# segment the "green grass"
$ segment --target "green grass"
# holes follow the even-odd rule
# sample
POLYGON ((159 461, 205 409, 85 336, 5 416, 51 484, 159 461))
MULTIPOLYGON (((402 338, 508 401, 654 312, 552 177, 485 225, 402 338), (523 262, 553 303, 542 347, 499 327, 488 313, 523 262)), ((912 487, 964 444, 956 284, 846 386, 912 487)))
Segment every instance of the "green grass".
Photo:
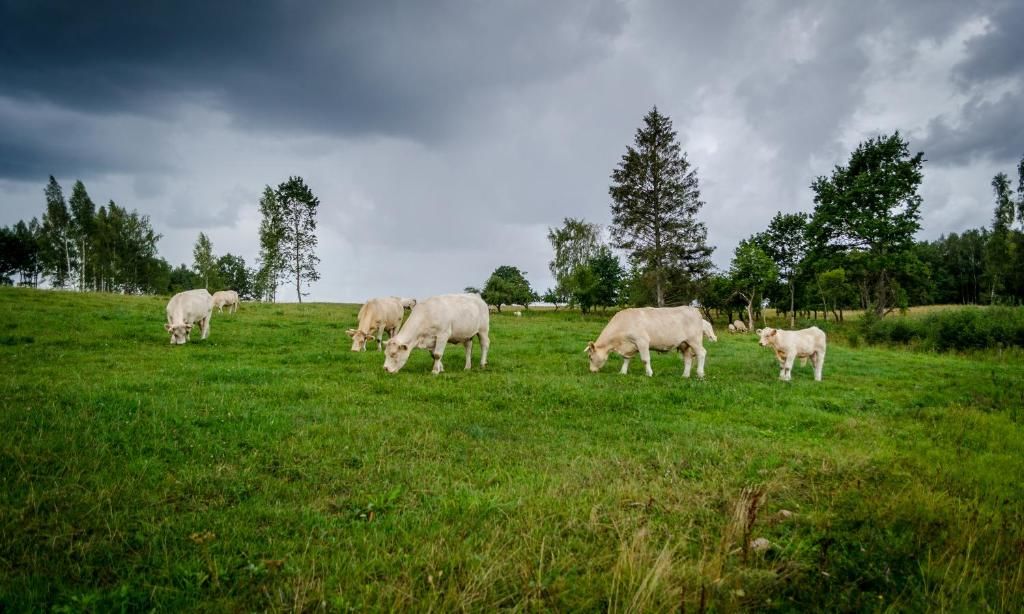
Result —
POLYGON ((0 610, 475 610, 644 611, 765 609, 1022 611, 1024 604, 1024 364, 1013 354, 944 355, 887 348, 829 346, 824 382, 814 383, 810 366, 795 369, 793 383, 780 383, 774 357, 750 336, 721 335, 709 348, 706 380, 682 380, 679 355, 655 355, 650 379, 638 364, 623 378, 616 357, 597 375, 589 374, 583 349, 609 316, 556 312, 492 315, 492 346, 488 369, 463 372, 463 348, 449 345, 442 376, 430 376, 430 355, 418 350, 397 376, 384 373, 381 353, 351 353, 344 331, 354 323, 357 305, 243 305, 236 315, 214 314, 209 340, 171 348, 163 329, 165 299, 1 289, 0 309, 0 610), (743 546, 762 536, 774 545, 764 554, 743 546))

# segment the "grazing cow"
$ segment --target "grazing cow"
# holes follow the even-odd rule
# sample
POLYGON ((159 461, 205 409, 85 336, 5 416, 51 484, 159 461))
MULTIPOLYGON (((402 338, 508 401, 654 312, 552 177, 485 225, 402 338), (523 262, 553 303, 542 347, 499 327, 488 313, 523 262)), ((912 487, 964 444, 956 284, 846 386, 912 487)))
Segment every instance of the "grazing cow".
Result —
POLYGON ((362 306, 358 314, 358 324, 356 329, 347 329, 346 334, 352 338, 351 352, 365 351, 367 340, 376 337, 378 351, 383 351, 383 335, 386 330, 390 338, 394 337, 401 323, 404 313, 403 300, 408 300, 415 304, 414 299, 402 299, 397 297, 372 298, 362 306))
POLYGON ((737 332, 734 324, 733 323, 729 323, 728 326, 728 331, 731 333, 735 333, 737 332))
POLYGON ((662 352, 680 349, 684 363, 684 377, 689 377, 693 356, 697 356, 697 376, 703 378, 706 352, 702 344, 705 331, 702 317, 697 309, 683 306, 670 308, 631 308, 623 310, 614 315, 595 342, 588 343, 585 352, 590 356, 590 372, 597 372, 602 368, 613 351, 623 356, 624 360, 620 373, 627 373, 630 359, 639 353, 648 376, 654 375, 650 363, 650 350, 662 352))
POLYGON ((733 326, 736 332, 744 333, 748 331, 747 327, 742 320, 737 320, 733 321, 733 326))
POLYGON ((405 365, 413 347, 431 350, 434 360, 432 373, 436 375, 443 371, 442 358, 447 343, 460 343, 465 346, 466 354, 465 369, 471 369, 472 338, 479 337, 481 348, 480 367, 486 367, 489 344, 489 309, 478 294, 449 294, 431 297, 415 306, 405 324, 396 336, 390 338, 386 348, 384 368, 388 373, 396 373, 405 365))
POLYGON ((522 316, 522 312, 520 311, 517 311, 513 312, 513 315, 517 317, 521 317, 522 316))
POLYGON ((717 342, 717 337, 714 331, 712 324, 706 320, 702 319, 703 335, 708 339, 713 342, 717 342))
POLYGON ((170 344, 175 345, 185 344, 190 339, 190 332, 194 324, 198 323, 201 327, 202 335, 201 339, 206 339, 209 332, 209 326, 213 308, 213 298, 206 289, 195 289, 176 294, 171 298, 166 307, 167 322, 164 329, 170 333, 170 344))
POLYGON ((826 334, 816 326, 805 329, 793 331, 788 331, 771 328, 760 329, 756 332, 760 335, 760 346, 773 348, 780 366, 780 380, 791 381, 791 370, 795 359, 800 357, 805 365, 806 359, 810 358, 814 367, 814 376, 816 381, 822 381, 822 370, 826 352, 826 334))
POLYGON ((214 307, 218 308, 219 313, 223 311, 223 307, 228 306, 229 308, 229 313, 236 313, 239 302, 238 292, 231 290, 220 291, 215 292, 212 297, 214 307))

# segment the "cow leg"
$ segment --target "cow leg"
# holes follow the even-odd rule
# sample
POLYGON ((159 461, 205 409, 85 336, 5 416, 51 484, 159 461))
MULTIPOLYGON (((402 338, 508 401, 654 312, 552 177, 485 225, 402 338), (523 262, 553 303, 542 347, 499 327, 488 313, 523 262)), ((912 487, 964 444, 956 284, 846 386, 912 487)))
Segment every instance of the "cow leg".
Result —
POLYGON ((783 381, 791 381, 791 373, 794 361, 795 361, 795 354, 791 354, 786 356, 785 364, 783 368, 782 377, 783 381))
POLYGON ((202 336, 201 338, 205 340, 208 336, 209 332, 211 317, 212 319, 212 310, 211 313, 206 316, 203 320, 202 325, 202 336))
POLYGON ((481 348, 481 352, 480 367, 486 367, 487 361, 487 357, 490 343, 489 339, 488 330, 478 332, 481 348))
POLYGON ((691 346, 691 349, 696 353, 697 361, 697 377, 703 379, 704 377, 704 367, 706 356, 706 350, 702 344, 697 346, 691 346))
POLYGON ((692 348, 685 344, 679 348, 684 365, 683 377, 689 378, 691 370, 693 354, 692 348))
POLYGON ((645 340, 640 342, 636 343, 639 355, 645 367, 646 376, 650 377, 653 376, 653 371, 650 362, 650 352, 649 345, 645 340))
POLYGON ((471 357, 473 341, 472 336, 464 342, 465 352, 465 370, 471 370, 471 357))
POLYGON ((822 381, 822 375, 823 365, 825 357, 825 351, 818 351, 812 356, 812 360, 814 365, 814 376, 816 381, 822 381))
POLYGON ((624 355, 624 359, 623 364, 619 373, 623 375, 627 374, 630 360, 630 357, 624 355))
POLYGON ((443 335, 438 335, 435 340, 435 345, 433 351, 434 363, 432 372, 435 376, 443 371, 442 357, 447 343, 448 337, 443 335))

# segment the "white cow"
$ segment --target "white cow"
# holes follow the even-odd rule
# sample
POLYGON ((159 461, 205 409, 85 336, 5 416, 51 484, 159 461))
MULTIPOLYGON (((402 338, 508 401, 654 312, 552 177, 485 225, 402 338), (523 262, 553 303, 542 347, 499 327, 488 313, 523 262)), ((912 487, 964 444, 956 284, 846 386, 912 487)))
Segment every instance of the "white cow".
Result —
POLYGON ((478 294, 449 294, 436 296, 416 304, 405 324, 396 336, 390 338, 386 347, 384 369, 390 373, 396 373, 405 365, 413 347, 431 350, 434 360, 432 374, 443 372, 442 358, 447 343, 460 343, 465 346, 466 354, 465 369, 470 369, 473 336, 479 336, 481 348, 480 367, 486 367, 489 344, 489 309, 478 294))
POLYGON ((231 290, 220 291, 215 292, 212 297, 214 307, 218 308, 219 313, 223 311, 223 307, 228 306, 229 308, 229 313, 236 313, 239 302, 238 292, 231 290))
POLYGON ((737 319, 733 322, 733 326, 736 332, 746 333, 749 330, 742 320, 737 319))
POLYGON ((624 309, 613 316, 596 341, 588 343, 585 352, 590 355, 590 372, 597 372, 602 368, 613 351, 623 356, 624 360, 620 373, 626 374, 631 357, 639 354, 648 376, 654 375, 650 363, 650 350, 664 352, 679 348, 684 362, 684 377, 689 377, 693 356, 697 356, 697 377, 703 377, 706 354, 703 344, 705 330, 702 317, 697 309, 683 306, 668 308, 636 308, 624 309))
POLYGON ((733 323, 729 323, 728 326, 728 330, 730 333, 734 333, 737 332, 734 324, 733 323))
POLYGON ((703 335, 708 339, 713 342, 717 342, 717 337, 714 331, 712 324, 706 320, 702 319, 703 335))
POLYGON ((769 328, 760 329, 756 332, 760 335, 760 346, 773 348, 780 367, 780 380, 791 381, 791 370, 795 359, 799 357, 805 365, 808 357, 813 362, 815 381, 822 381, 822 370, 826 352, 826 333, 815 326, 806 329, 791 331, 769 328))
POLYGON ((402 299, 398 297, 387 297, 383 298, 374 298, 367 301, 359 311, 357 328, 347 330, 346 334, 352 338, 351 351, 355 352, 364 351, 368 339, 376 337, 378 350, 383 350, 383 335, 385 331, 389 334, 389 338, 393 338, 397 331, 404 315, 403 300, 410 300, 415 305, 415 299, 402 299))
POLYGON ((403 307, 409 309, 413 308, 417 304, 417 300, 415 298, 401 297, 394 297, 399 299, 403 307))
POLYGON ((202 333, 202 339, 206 339, 209 332, 209 326, 213 308, 213 298, 206 289, 195 289, 176 294, 169 301, 166 308, 167 322, 164 329, 171 334, 170 343, 174 345, 185 344, 189 339, 191 330, 194 324, 199 323, 202 333))

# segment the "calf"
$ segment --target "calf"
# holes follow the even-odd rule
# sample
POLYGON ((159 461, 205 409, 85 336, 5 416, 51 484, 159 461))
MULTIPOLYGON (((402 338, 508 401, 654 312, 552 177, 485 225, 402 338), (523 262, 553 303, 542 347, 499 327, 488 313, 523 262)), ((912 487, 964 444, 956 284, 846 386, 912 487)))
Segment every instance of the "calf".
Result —
POLYGON ((200 325, 202 333, 201 339, 207 339, 213 306, 213 298, 206 289, 195 289, 176 294, 171 298, 166 307, 167 321, 165 325, 165 330, 170 333, 170 344, 175 345, 185 344, 189 340, 192 327, 197 323, 200 325))
POLYGON ((806 358, 811 358, 814 368, 814 376, 816 381, 822 381, 822 371, 826 350, 826 334, 819 328, 813 326, 809 328, 795 331, 788 331, 771 328, 759 329, 760 346, 773 348, 780 366, 780 380, 791 381, 791 369, 796 358, 801 358, 806 365, 806 358))
POLYGON ((481 348, 480 367, 486 367, 489 345, 489 309, 478 294, 449 294, 436 296, 416 304, 406 322, 397 335, 390 338, 386 348, 384 368, 388 373, 396 373, 403 368, 413 348, 430 349, 434 359, 432 373, 436 375, 443 371, 442 358, 447 343, 462 343, 466 351, 465 369, 471 369, 472 340, 474 336, 479 337, 481 348))
POLYGON ((614 315, 595 342, 588 343, 585 352, 590 356, 590 372, 598 372, 605 364, 611 351, 618 353, 625 358, 620 373, 627 373, 630 359, 638 353, 644 364, 646 375, 653 376, 653 371, 650 364, 650 350, 663 352, 675 349, 680 350, 684 363, 683 377, 690 377, 693 356, 697 356, 697 377, 703 377, 706 352, 702 344, 705 331, 702 317, 697 309, 684 306, 669 308, 635 308, 625 309, 614 315))

